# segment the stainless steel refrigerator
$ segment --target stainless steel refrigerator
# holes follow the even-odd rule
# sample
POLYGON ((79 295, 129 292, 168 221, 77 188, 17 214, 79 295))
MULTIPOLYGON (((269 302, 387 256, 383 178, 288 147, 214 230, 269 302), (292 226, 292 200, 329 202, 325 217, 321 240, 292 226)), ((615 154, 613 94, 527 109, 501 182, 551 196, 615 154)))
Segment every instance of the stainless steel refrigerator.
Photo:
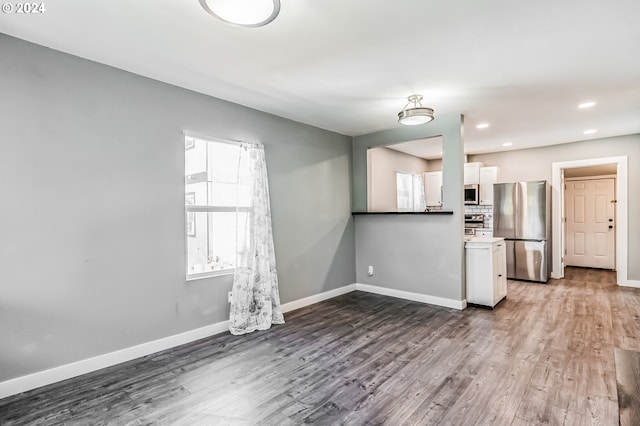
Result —
POLYGON ((547 282, 550 275, 551 248, 550 201, 550 188, 547 181, 522 182, 494 184, 493 236, 505 238, 507 254, 507 278, 543 282, 547 282))

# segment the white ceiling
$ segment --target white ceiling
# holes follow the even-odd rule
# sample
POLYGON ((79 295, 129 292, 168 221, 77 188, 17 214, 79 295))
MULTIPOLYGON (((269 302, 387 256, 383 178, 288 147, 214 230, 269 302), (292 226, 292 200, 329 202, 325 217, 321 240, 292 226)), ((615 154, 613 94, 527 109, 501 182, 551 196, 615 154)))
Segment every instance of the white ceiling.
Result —
POLYGON ((197 0, 57 0, 45 2, 46 12, 39 15, 0 14, 0 31, 39 44, 290 119, 353 136, 397 127, 396 118, 408 95, 416 93, 424 95, 424 105, 435 109, 436 115, 465 114, 465 151, 475 153, 501 150, 504 142, 513 142, 512 149, 636 133, 640 131, 640 0, 543 0, 532 2, 505 0, 320 0, 282 0, 281 13, 274 22, 263 28, 242 28, 225 25, 203 11, 197 0), (588 110, 577 110, 577 103, 594 99, 598 105, 588 110), (479 130, 474 127, 478 122, 490 122, 489 129, 479 130), (583 135, 584 129, 598 129, 594 135, 583 135))
POLYGON ((385 147, 427 160, 438 159, 442 157, 442 136, 409 141, 408 142, 396 143, 385 147))

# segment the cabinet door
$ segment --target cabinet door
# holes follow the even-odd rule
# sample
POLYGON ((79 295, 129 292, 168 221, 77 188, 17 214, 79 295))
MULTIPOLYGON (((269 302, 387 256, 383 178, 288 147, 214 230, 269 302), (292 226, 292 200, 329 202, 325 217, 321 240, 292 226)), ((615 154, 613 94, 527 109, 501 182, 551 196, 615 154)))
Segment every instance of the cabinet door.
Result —
POLYGON ((480 195, 479 204, 482 205, 493 205, 493 184, 497 182, 498 176, 498 167, 494 166, 490 167, 481 167, 479 170, 479 197, 480 195))
POLYGON ((506 256, 505 242, 499 242, 494 244, 493 257, 493 270, 495 283, 494 292, 494 303, 496 303, 507 295, 506 256))
POLYGON ((436 172, 428 172, 423 174, 424 181, 425 185, 425 195, 426 203, 427 207, 442 206, 442 174, 441 170, 436 172))
POLYGON ((478 245, 466 246, 466 294, 467 302, 475 304, 493 307, 496 304, 493 302, 495 293, 494 288, 495 284, 493 279, 492 262, 492 249, 491 244, 487 243, 481 246, 478 245))
POLYGON ((469 163, 464 163, 464 185, 471 184, 480 184, 480 179, 479 174, 482 163, 478 162, 473 162, 469 163))

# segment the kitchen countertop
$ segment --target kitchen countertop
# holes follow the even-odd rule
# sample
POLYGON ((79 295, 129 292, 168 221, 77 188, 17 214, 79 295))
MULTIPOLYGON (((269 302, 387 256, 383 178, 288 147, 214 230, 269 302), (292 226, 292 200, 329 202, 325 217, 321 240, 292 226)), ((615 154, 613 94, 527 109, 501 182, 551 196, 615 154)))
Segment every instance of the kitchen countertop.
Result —
POLYGON ((502 241, 505 239, 502 237, 474 237, 470 239, 465 239, 465 245, 471 243, 471 245, 475 245, 475 243, 489 243, 491 244, 495 242, 502 241))

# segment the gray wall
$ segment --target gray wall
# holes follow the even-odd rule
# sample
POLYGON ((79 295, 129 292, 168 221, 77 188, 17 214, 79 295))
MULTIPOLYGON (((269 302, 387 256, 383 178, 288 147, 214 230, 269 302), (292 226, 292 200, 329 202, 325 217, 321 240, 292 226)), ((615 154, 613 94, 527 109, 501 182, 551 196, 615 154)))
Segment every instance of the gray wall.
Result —
POLYGON ((351 217, 351 138, 317 129, 8 37, 0 34, 0 145, 0 193, 5 204, 0 212, 0 379, 2 381, 226 320, 229 312, 225 294, 232 288, 230 276, 185 282, 184 199, 184 147, 182 129, 220 137, 265 143, 270 183, 274 234, 281 298, 284 303, 355 282, 354 227, 351 217))
POLYGON ((547 180, 551 183, 552 163, 557 162, 620 156, 628 156, 628 215, 629 219, 628 274, 629 280, 640 280, 640 262, 634 261, 640 257, 640 225, 636 219, 640 216, 640 193, 637 189, 640 185, 640 134, 599 139, 537 148, 468 156, 470 161, 480 161, 489 166, 500 166, 500 181, 505 182, 531 180, 547 180))
POLYGON ((367 211, 366 153, 368 148, 436 136, 443 135, 443 209, 453 211, 452 215, 389 216, 373 215, 356 215, 356 276, 357 282, 460 301, 464 298, 463 227, 464 220, 463 203, 463 163, 462 118, 459 114, 439 117, 431 123, 421 126, 403 127, 354 138, 353 146, 354 194, 354 207, 356 211, 367 211), (373 266, 375 274, 372 278, 367 275, 367 266, 373 266))

